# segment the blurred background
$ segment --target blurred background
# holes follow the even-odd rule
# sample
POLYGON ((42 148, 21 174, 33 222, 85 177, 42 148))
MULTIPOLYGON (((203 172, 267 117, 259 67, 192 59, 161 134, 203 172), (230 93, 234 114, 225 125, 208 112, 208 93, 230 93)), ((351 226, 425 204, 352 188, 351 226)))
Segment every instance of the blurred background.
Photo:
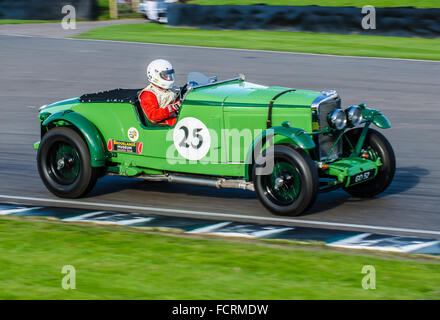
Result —
MULTIPOLYGON (((0 299, 359 299, 439 299, 440 273, 438 258, 408 255, 406 249, 410 241, 422 243, 416 236, 431 244, 419 253, 440 253, 439 142, 440 136, 438 90, 440 79, 440 0, 249 0, 128 1, 116 0, 0 0, 0 299), (342 233, 366 232, 359 225, 377 227, 381 240, 372 242, 398 254, 329 249, 324 243, 315 244, 294 243, 259 241, 246 237, 254 215, 276 226, 282 224, 258 203, 254 193, 154 183, 112 176, 102 177, 88 197, 66 204, 48 192, 38 175, 33 144, 40 139, 38 108, 43 105, 89 93, 118 88, 140 88, 146 85, 146 65, 157 57, 170 60, 176 69, 176 84, 183 85, 189 72, 199 71, 222 80, 244 73, 248 81, 264 85, 317 90, 336 89, 343 99, 343 107, 364 102, 376 107, 390 119, 393 127, 385 132, 397 155, 397 169, 394 181, 384 194, 374 199, 364 200, 352 197, 341 190, 319 195, 318 200, 308 214, 290 221, 294 240, 301 236, 296 225, 319 226, 317 236, 328 235, 326 227, 342 233), (104 215, 120 210, 131 215, 135 207, 148 209, 148 214, 170 213, 166 220, 178 225, 185 211, 212 212, 237 217, 239 227, 231 231, 245 236, 236 240, 190 236, 180 231, 148 230, 119 226, 82 224, 42 218, 57 205, 66 216, 82 215, 98 210, 92 203, 104 204, 104 215), (74 265, 78 272, 77 290, 67 291, 60 287, 63 265, 74 265), (377 290, 364 290, 361 286, 363 265, 374 265, 379 276, 377 290), (62 20, 77 23, 66 29, 60 24, 62 20), (403 230, 416 230, 409 234, 403 230)), ((210 220, 195 223, 206 225, 220 222, 210 220)), ((358 241, 368 247, 368 241, 358 241)))
POLYGON ((278 0, 272 1, 234 0, 103 0, 1 0, 0 5, 0 20, 61 20, 64 16, 61 9, 66 5, 72 5, 76 10, 76 19, 81 20, 98 20, 143 17, 149 21, 169 24, 175 26, 187 26, 212 29, 245 29, 343 33, 348 34, 358 33, 397 36, 412 36, 435 37, 440 36, 439 3, 435 0, 424 0, 416 1, 402 0, 370 1, 354 0, 350 1, 344 0, 278 0), (373 6, 375 21, 370 21, 370 28, 366 30, 359 22, 359 18, 371 14, 371 10, 360 11, 359 7, 373 6))

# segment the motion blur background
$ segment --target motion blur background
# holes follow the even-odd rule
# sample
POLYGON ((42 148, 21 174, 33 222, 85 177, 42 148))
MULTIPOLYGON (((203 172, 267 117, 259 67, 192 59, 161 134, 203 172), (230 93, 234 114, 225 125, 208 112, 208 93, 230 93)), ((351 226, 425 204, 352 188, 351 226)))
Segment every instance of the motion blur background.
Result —
POLYGON ((375 34, 398 36, 413 36, 438 37, 440 33, 440 10, 435 8, 435 0, 419 1, 375 1, 371 2, 336 0, 313 1, 283 0, 274 1, 220 0, 205 1, 201 0, 159 0, 153 1, 139 0, 3 0, 0 3, 0 19, 61 20, 64 16, 61 9, 67 5, 75 6, 77 19, 84 20, 90 20, 127 17, 136 17, 136 13, 144 16, 147 20, 165 23, 175 26, 184 26, 199 27, 211 29, 250 29, 318 32, 375 34), (360 26, 359 19, 363 16, 358 6, 376 5, 374 27, 366 30, 360 26))

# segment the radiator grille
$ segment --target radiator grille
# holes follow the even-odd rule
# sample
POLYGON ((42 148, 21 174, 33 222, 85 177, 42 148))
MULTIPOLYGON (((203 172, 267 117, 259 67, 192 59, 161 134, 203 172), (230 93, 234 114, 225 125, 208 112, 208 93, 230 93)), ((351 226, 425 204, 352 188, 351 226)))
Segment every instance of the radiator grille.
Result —
MULTIPOLYGON (((337 145, 331 150, 335 143, 339 135, 339 131, 335 133, 323 134, 318 135, 318 140, 319 156, 320 160, 325 160, 328 156, 330 160, 331 159, 336 159, 341 156, 342 150, 342 141, 339 141, 337 145)), ((324 100, 320 103, 315 111, 317 115, 319 126, 319 130, 322 130, 329 126, 327 119, 329 113, 335 109, 341 108, 341 100, 339 96, 335 95, 333 98, 324 100)))

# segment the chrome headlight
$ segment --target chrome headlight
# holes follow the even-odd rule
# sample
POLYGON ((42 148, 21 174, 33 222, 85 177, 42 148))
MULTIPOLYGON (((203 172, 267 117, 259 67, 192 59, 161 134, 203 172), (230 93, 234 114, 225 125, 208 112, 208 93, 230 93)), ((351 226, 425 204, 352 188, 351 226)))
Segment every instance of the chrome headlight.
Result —
POLYGON ((338 130, 341 130, 345 128, 347 124, 347 118, 345 114, 345 112, 340 109, 334 109, 328 116, 328 122, 330 126, 331 127, 338 130))
POLYGON ((355 127, 359 125, 361 123, 362 119, 362 112, 360 108, 360 107, 354 105, 349 107, 345 110, 345 111, 348 122, 348 125, 351 127, 355 127))

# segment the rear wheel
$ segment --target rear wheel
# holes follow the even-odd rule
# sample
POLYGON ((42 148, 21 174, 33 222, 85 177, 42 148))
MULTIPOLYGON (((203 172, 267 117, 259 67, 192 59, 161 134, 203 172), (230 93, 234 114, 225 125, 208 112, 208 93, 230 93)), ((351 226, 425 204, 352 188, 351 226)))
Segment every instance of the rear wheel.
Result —
MULTIPOLYGON (((273 151, 265 152, 261 157, 273 157, 273 169, 270 173, 264 174, 257 174, 258 165, 254 165, 253 173, 255 190, 259 199, 264 206, 273 213, 278 215, 293 216, 299 215, 309 209, 315 201, 318 190, 318 175, 316 166, 312 159, 301 149, 296 149, 283 145, 273 147, 273 151)), ((255 163, 263 163, 261 158, 255 163)))
POLYGON ((87 145, 79 134, 75 131, 66 127, 59 127, 51 130, 43 137, 38 151, 37 158, 38 170, 41 178, 49 191, 60 197, 71 198, 79 198, 92 190, 98 178, 99 168, 91 168, 90 155, 87 145))
MULTIPOLYGON (((368 129, 367 135, 364 144, 363 149, 372 159, 380 157, 382 164, 378 169, 378 173, 372 180, 352 186, 343 189, 355 197, 372 197, 385 191, 392 182, 395 172, 395 155, 392 146, 385 137, 379 132, 373 129, 368 129)), ((362 127, 345 132, 346 136, 350 141, 353 146, 358 140, 362 131, 362 127)), ((348 143, 344 138, 344 150, 350 150, 348 143)))

